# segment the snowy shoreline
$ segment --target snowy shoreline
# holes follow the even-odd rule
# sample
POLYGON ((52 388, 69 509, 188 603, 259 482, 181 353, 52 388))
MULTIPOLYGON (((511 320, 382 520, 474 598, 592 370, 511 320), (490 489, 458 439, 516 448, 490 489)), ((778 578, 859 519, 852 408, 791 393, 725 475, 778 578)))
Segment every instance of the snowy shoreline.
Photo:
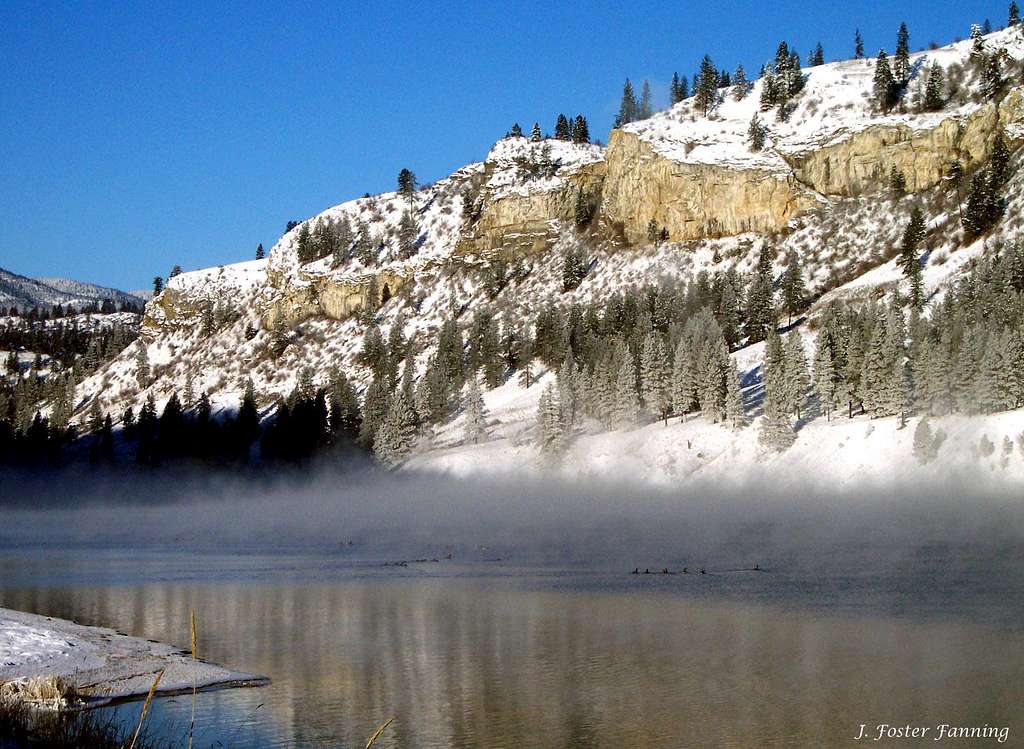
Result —
POLYGON ((205 689, 262 686, 270 682, 268 678, 192 659, 190 655, 173 646, 125 635, 108 628, 87 626, 64 620, 8 609, 0 608, 0 683, 39 677, 63 677, 82 700, 84 707, 95 707, 146 696, 159 670, 165 670, 156 694, 163 695, 179 693, 194 688, 205 689))

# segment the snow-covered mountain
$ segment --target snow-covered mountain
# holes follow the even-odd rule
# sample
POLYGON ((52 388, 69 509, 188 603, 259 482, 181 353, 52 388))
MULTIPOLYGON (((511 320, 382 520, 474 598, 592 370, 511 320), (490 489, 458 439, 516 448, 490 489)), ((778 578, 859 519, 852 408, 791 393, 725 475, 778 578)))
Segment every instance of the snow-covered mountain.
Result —
POLYGON ((0 309, 5 314, 13 307, 23 311, 35 308, 48 309, 57 305, 79 308, 106 301, 112 302, 115 306, 123 304, 143 305, 145 300, 131 294, 114 289, 88 283, 62 278, 28 278, 0 268, 0 309))
MULTIPOLYGON (((903 105, 881 114, 872 104, 875 60, 849 60, 803 69, 804 87, 783 113, 761 106, 762 78, 743 96, 734 88, 720 90, 718 103, 706 117, 691 98, 649 118, 612 131, 607 148, 558 140, 501 139, 484 158, 412 194, 387 193, 340 203, 287 232, 266 259, 178 275, 146 307, 142 337, 79 387, 79 420, 97 399, 102 410, 116 415, 153 395, 159 405, 190 380, 196 392, 207 391, 215 408, 234 409, 249 378, 263 408, 293 390, 301 372, 324 386, 334 366, 345 371, 361 392, 372 376, 357 360, 369 313, 384 332, 399 318, 417 352, 418 376, 433 351, 444 320, 485 309, 502 325, 518 325, 546 305, 606 300, 622 289, 735 268, 741 275, 752 270, 761 247, 771 245, 776 278, 790 253, 800 255, 814 299, 804 331, 830 300, 878 298, 901 282, 895 255, 912 207, 922 207, 928 225, 922 276, 926 294, 936 299, 976 259, 1020 238, 1024 174, 1016 169, 1005 188, 1007 217, 982 239, 966 240, 959 217, 960 199, 947 178, 955 162, 969 175, 984 167, 1001 132, 1017 163, 1024 136, 1024 89, 1018 84, 1024 59, 1024 36, 1018 26, 984 36, 980 44, 1004 65, 1007 81, 1005 94, 990 97, 975 58, 978 42, 971 40, 912 55, 903 105), (344 226, 355 251, 309 259, 308 248, 329 227, 344 226), (562 269, 567 253, 583 251, 589 260, 585 277, 577 288, 563 292, 562 269), (944 103, 933 112, 920 105, 931 69, 942 70, 944 103), (765 148, 752 151, 747 133, 755 116, 766 130, 765 148), (142 348, 153 376, 142 389, 137 374, 142 348), (901 175, 906 194, 890 190, 894 173, 901 175)), ((417 465, 462 465, 450 450, 483 455, 474 465, 493 466, 527 445, 541 385, 523 389, 511 381, 486 395, 495 419, 491 449, 453 446, 455 432, 439 430, 433 447, 412 462, 417 465)), ((758 389, 761 344, 734 353, 748 388, 758 389)), ((694 428, 677 425, 675 437, 658 438, 667 465, 685 462, 683 433, 694 428)), ((725 429, 708 426, 717 461, 730 459, 725 429)), ((1024 427, 1020 411, 1001 417, 999 429, 1010 439, 1024 427)), ((802 430, 799 439, 834 438, 844 445, 856 432, 802 430)), ((858 461, 859 451, 836 449, 837 460, 858 461)), ((976 436, 976 424, 955 431, 976 436)), ((753 439, 735 455, 752 452, 753 439)))

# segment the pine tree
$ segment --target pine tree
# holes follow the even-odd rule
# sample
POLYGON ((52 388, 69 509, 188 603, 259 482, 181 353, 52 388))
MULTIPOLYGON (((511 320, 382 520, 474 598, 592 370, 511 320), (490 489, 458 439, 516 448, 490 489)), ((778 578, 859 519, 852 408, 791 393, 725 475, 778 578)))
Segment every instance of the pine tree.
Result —
POLYGON ((389 389, 385 381, 380 377, 375 376, 365 393, 361 411, 363 418, 360 427, 359 440, 365 447, 373 447, 376 435, 389 411, 391 398, 389 389))
POLYGON ((654 417, 664 419, 666 424, 670 408, 670 377, 664 345, 659 334, 652 332, 645 337, 641 355, 641 391, 645 407, 654 417))
POLYGON ((554 134, 555 139, 567 141, 571 139, 569 122, 564 114, 560 113, 557 118, 554 134))
POLYGON ((380 463, 389 468, 395 468, 412 453, 416 432, 416 417, 405 393, 399 388, 391 399, 386 416, 381 424, 373 443, 374 453, 380 463))
POLYGON ((1012 27, 1018 25, 1020 22, 1020 15, 1018 6, 1015 0, 1010 1, 1008 13, 1008 21, 1007 25, 1012 27))
POLYGON ((809 61, 811 66, 820 66, 824 64, 824 54, 822 45, 819 40, 809 61))
POLYGON ((540 455, 549 460, 556 460, 565 449, 566 443, 560 405, 557 391, 553 383, 548 383, 543 391, 539 401, 537 415, 537 442, 540 455))
POLYGON ((485 439, 487 435, 487 415, 478 381, 476 376, 470 376, 465 387, 464 400, 465 419, 464 434, 465 442, 477 444, 485 439))
POLYGON ((741 64, 737 66, 732 79, 733 89, 733 99, 739 101, 746 97, 749 93, 751 88, 751 84, 747 79, 743 65, 741 64))
POLYGON ((933 62, 929 68, 929 70, 923 105, 927 111, 937 111, 942 109, 945 104, 943 93, 944 79, 943 67, 937 62, 933 62))
POLYGON ((1010 175, 1010 152, 1005 139, 1003 130, 1000 126, 996 132, 989 161, 990 184, 993 189, 998 189, 1004 186, 1010 175))
POLYGON ((523 137, 523 132, 521 127, 517 121, 513 125, 510 131, 510 137, 523 137))
POLYGON ((255 259, 259 260, 264 258, 265 255, 264 250, 262 243, 259 243, 255 255, 255 259))
POLYGON ((735 360, 731 360, 727 375, 726 388, 725 417, 734 430, 745 425, 746 419, 743 401, 742 388, 738 366, 735 360))
POLYGON ((831 344, 831 338, 828 330, 824 329, 819 332, 816 340, 813 365, 814 387, 818 397, 819 408, 824 412, 826 419, 830 420, 832 408, 836 405, 838 393, 837 374, 831 344))
POLYGON ((636 120, 638 116, 638 106, 632 86, 631 81, 627 78, 624 84, 617 124, 619 126, 625 125, 636 120))
POLYGON ((397 181, 397 190, 399 194, 404 197, 409 198, 414 195, 417 186, 415 174, 407 168, 403 168, 399 173, 397 181))
POLYGON ((416 252, 416 242, 419 233, 419 229, 410 211, 406 210, 403 213, 398 226, 399 257, 405 259, 411 258, 416 252))
POLYGON ((875 71, 873 81, 873 93, 875 106, 880 112, 887 113, 896 104, 897 85, 889 65, 887 56, 883 48, 879 53, 875 65, 875 71))
POLYGON ((923 303, 921 269, 917 249, 925 234, 925 224, 922 211, 916 204, 912 209, 910 219, 903 235, 898 263, 909 282, 911 303, 914 308, 919 309, 923 303))
POLYGON ((153 280, 153 295, 158 296, 162 293, 164 285, 163 279, 157 275, 153 280))
POLYGON ((535 122, 531 130, 530 142, 540 142, 542 139, 542 135, 539 123, 535 122))
POLYGON ((972 42, 971 56, 973 60, 978 60, 984 57, 986 50, 981 27, 977 24, 972 24, 970 32, 970 38, 972 42))
POLYGON ((136 380, 140 389, 144 389, 148 387, 152 381, 147 347, 143 341, 139 341, 138 350, 136 356, 136 380))
POLYGON ((636 387, 637 375, 633 356, 623 344, 624 351, 620 357, 620 362, 615 381, 615 405, 612 420, 616 426, 625 426, 637 424, 639 415, 639 406, 636 387))
POLYGON ((787 413, 795 416, 799 420, 802 414, 804 402, 811 383, 802 338, 796 330, 792 330, 787 336, 784 344, 785 366, 785 381, 783 393, 784 407, 787 413))
POLYGON ((650 85, 648 81, 644 80, 642 87, 642 91, 638 107, 638 119, 642 120, 650 118, 652 114, 652 102, 650 85))
POLYGON ((590 143, 590 137, 588 124, 586 119, 582 114, 578 114, 575 118, 572 133, 572 139, 574 143, 581 144, 586 144, 590 143))
POLYGON ((744 329, 749 343, 755 343, 765 339, 770 331, 774 329, 775 323, 775 311, 773 297, 773 279, 770 249, 766 246, 761 251, 756 269, 753 274, 748 288, 746 320, 744 329))
POLYGON ((907 187, 905 174, 893 164, 890 170, 890 189, 894 196, 901 197, 906 193, 907 187))
POLYGON ((674 71, 670 86, 670 102, 672 106, 682 101, 686 98, 683 94, 681 81, 678 73, 674 71))
POLYGON ((581 245, 573 244, 566 249, 563 262, 562 275, 562 289, 563 293, 576 289, 581 284, 587 273, 588 262, 581 245))
POLYGON ((855 59, 864 59, 864 41, 858 28, 855 32, 855 51, 854 55, 855 59))
POLYGON ((755 152, 761 151, 764 147, 767 135, 767 130, 756 113, 752 116, 747 132, 750 149, 755 152))
POLYGON ((786 313, 791 324, 794 315, 801 313, 807 306, 808 293, 804 282, 801 262, 798 254, 794 252, 789 255, 787 267, 782 277, 780 290, 781 294, 782 311, 786 313))
POLYGON ((897 36, 896 49, 893 60, 893 75, 897 86, 905 86, 909 79, 910 64, 909 59, 909 32, 905 23, 901 23, 897 36))
POLYGON ((773 332, 767 340, 764 362, 762 368, 762 379, 764 387, 763 410, 764 414, 759 431, 759 442, 773 451, 782 452, 795 442, 795 435, 786 410, 786 386, 785 355, 781 339, 773 332))
POLYGON ((695 85, 695 106, 701 110, 705 117, 717 102, 718 92, 718 79, 719 75, 709 56, 705 54, 700 65, 699 80, 699 85, 695 85))

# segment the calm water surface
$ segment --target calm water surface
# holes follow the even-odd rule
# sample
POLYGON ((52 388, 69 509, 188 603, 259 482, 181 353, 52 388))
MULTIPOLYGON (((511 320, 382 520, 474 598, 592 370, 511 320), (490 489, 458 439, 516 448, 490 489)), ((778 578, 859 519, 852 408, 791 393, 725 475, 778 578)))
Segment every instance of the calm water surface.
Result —
MULTIPOLYGON (((199 747, 363 747, 376 725, 394 714, 397 718, 376 747, 694 747, 853 746, 860 723, 1007 725, 1012 729, 1007 746, 1024 746, 1024 600, 1019 549, 1001 551, 998 559, 951 558, 949 549, 851 572, 822 564, 758 573, 709 568, 709 575, 631 576, 626 569, 587 569, 450 561, 389 567, 336 555, 32 549, 0 550, 0 605, 95 624, 187 647, 189 610, 198 613, 201 655, 214 662, 271 677, 270 687, 201 693, 198 707, 199 747)), ((181 739, 190 718, 190 697, 169 697, 156 702, 150 725, 169 740, 181 739)), ((132 721, 140 709, 136 703, 116 708, 116 715, 132 721)), ((912 747, 911 741, 870 744, 912 747)))

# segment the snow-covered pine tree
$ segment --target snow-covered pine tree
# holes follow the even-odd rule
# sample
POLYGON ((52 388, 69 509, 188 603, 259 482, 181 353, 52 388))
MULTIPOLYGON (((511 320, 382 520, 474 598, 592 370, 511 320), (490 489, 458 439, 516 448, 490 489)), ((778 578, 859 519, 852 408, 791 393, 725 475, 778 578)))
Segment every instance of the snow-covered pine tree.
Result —
POLYGON ((732 79, 733 89, 732 94, 734 101, 739 101, 743 99, 749 94, 752 85, 748 80, 743 65, 739 64, 734 73, 732 79))
POLYGON ((637 424, 639 415, 639 405, 637 393, 637 377, 636 368, 632 354, 625 343, 620 342, 619 365, 616 375, 615 384, 615 404, 612 419, 616 426, 622 427, 637 424))
POLYGON ((764 147, 767 136, 767 129, 761 121, 756 112, 751 118, 747 133, 749 148, 754 152, 760 152, 764 147))
POLYGON ((919 309, 922 303, 921 269, 917 249, 925 234, 925 223, 923 214, 920 206, 915 204, 911 211, 911 215, 901 241, 900 254, 897 262, 910 284, 912 306, 919 309))
POLYGON ((653 112, 652 105, 652 98, 650 85, 648 81, 644 79, 642 86, 642 90, 638 108, 638 119, 642 120, 650 118, 653 112))
POLYGON ((898 31, 896 47, 893 59, 893 67, 892 72, 897 86, 905 86, 909 80, 910 63, 909 58, 909 32, 906 23, 901 23, 898 31))
POLYGON ((821 329, 816 339, 813 365, 814 387, 818 397, 819 407, 829 421, 837 399, 837 380, 830 335, 828 329, 821 329))
POLYGON ((652 331, 646 335, 642 346, 640 371, 641 381, 641 392, 646 410, 656 419, 664 419, 666 424, 670 410, 670 377, 667 358, 664 345, 660 335, 652 331))
POLYGON ((790 252, 787 266, 782 278, 780 288, 782 311, 787 314, 790 325, 794 316, 806 310, 808 294, 803 276, 802 265, 798 253, 790 252))
POLYGON ((571 431, 580 417, 582 408, 577 387, 578 381, 575 360, 570 348, 557 374, 557 382, 560 406, 564 428, 567 433, 571 431))
POLYGON ((484 440, 487 436, 488 431, 487 424, 487 414, 478 380, 475 375, 471 375, 467 380, 464 390, 463 402, 465 415, 464 436, 465 442, 476 444, 484 440))
POLYGON ((538 404, 537 419, 537 441, 538 449, 542 457, 548 460, 556 460, 564 451, 566 442, 557 391, 554 383, 548 383, 543 390, 538 404))
POLYGON ((873 81, 873 93, 875 108, 886 114, 896 103, 898 89, 884 48, 878 54, 875 64, 875 71, 873 81))
POLYGON ((533 371, 535 366, 533 344, 531 337, 527 334, 522 341, 520 351, 520 357, 518 383, 522 388, 529 388, 535 383, 533 371))
POLYGON ((389 411, 391 398, 390 391, 383 377, 375 376, 365 392, 362 408, 362 422, 360 426, 359 442, 367 447, 373 447, 376 435, 389 411))
POLYGON ((795 440, 795 435, 786 410, 785 399, 786 374, 785 369, 785 354, 781 338, 773 331, 767 339, 762 374, 764 388, 763 407, 764 414, 760 425, 759 442, 772 451, 782 452, 792 445, 795 440))
POLYGON ((675 413, 682 416, 693 410, 697 399, 697 380, 690 341, 684 335, 679 341, 676 348, 673 361, 672 390, 672 402, 675 413))
POLYGON ((757 266, 753 274, 748 288, 745 332, 749 343, 761 342, 775 326, 775 317, 772 263, 773 250, 765 245, 760 252, 757 266))
POLYGON ((798 421, 801 417, 806 396, 810 386, 810 373, 808 369, 805 350, 802 338, 798 331, 792 329, 786 337, 784 345, 785 365, 785 383, 783 393, 784 406, 786 413, 794 415, 798 421))
POLYGON ((723 339, 719 336, 708 338, 703 345, 699 373, 700 377, 699 390, 700 406, 704 417, 713 422, 721 421, 724 417, 726 401, 726 393, 729 362, 728 352, 723 339))
POLYGON ((761 78, 762 85, 759 102, 761 111, 766 111, 775 106, 778 102, 778 91, 779 87, 776 79, 775 72, 769 64, 762 67, 760 79, 761 78))
POLYGON ((398 389, 391 398, 387 413, 376 434, 373 444, 374 453, 379 462, 388 468, 395 468, 405 460, 412 452, 416 435, 416 420, 414 411, 402 389, 398 389))
POLYGON ((928 76, 925 91, 923 106, 928 111, 939 111, 945 106, 944 87, 944 72, 942 67, 936 60, 928 67, 928 76))
POLYGON ((986 51, 981 25, 975 23, 971 25, 970 34, 970 38, 972 42, 971 58, 975 60, 979 60, 985 55, 986 51))
POLYGON ((255 259, 259 260, 264 258, 265 252, 262 243, 259 243, 255 254, 255 259))
POLYGON ((542 135, 539 123, 535 122, 532 127, 531 131, 530 142, 540 142, 542 139, 542 135))
POLYGON ((743 401, 742 386, 738 366, 735 360, 730 360, 726 384, 725 418, 733 429, 738 429, 746 424, 746 418, 743 401))

